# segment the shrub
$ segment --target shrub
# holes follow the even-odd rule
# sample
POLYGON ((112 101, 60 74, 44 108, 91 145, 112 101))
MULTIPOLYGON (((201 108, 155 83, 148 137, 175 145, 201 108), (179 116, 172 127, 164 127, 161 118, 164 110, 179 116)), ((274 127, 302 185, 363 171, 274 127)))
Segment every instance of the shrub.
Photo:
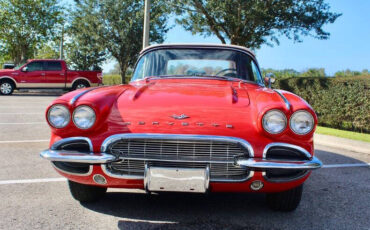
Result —
POLYGON ((295 93, 307 101, 314 109, 317 113, 320 125, 330 127, 356 131, 370 133, 370 91, 370 76, 356 76, 352 77, 337 77, 333 78, 323 77, 310 77, 290 78, 277 80, 275 87, 295 93))
POLYGON ((366 69, 365 68, 362 72, 358 71, 352 71, 348 69, 347 70, 341 71, 339 71, 335 73, 335 77, 349 77, 361 75, 370 75, 369 71, 366 69))
MULTIPOLYGON (((103 75, 103 84, 106 85, 117 85, 122 83, 122 80, 121 75, 117 75, 109 74, 111 75, 107 74, 109 75, 103 75)), ((126 75, 126 82, 128 83, 130 80, 131 79, 131 75, 126 75)))

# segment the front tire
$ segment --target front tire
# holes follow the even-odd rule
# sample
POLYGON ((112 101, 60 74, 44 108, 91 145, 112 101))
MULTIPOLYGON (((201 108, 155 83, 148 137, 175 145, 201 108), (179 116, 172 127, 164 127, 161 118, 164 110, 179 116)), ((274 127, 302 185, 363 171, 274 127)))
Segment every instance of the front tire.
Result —
POLYGON ((105 194, 107 190, 107 188, 89 185, 86 185, 75 182, 68 180, 69 188, 73 198, 81 202, 92 202, 97 201, 102 198, 105 194))
POLYGON ((9 80, 4 80, 0 82, 0 94, 3 95, 11 95, 13 92, 15 88, 15 87, 14 83, 9 80))
POLYGON ((301 200, 303 188, 303 184, 297 187, 286 191, 275 193, 270 193, 266 194, 266 200, 268 205, 272 210, 279 211, 286 211, 284 212, 294 211, 298 206, 301 200))

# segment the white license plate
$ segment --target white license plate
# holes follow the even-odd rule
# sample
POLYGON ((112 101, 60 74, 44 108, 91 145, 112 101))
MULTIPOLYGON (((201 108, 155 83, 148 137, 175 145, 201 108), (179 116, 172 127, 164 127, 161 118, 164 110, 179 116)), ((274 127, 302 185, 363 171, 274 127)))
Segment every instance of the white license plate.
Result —
POLYGON ((146 167, 144 182, 145 188, 149 191, 160 191, 181 192, 185 192, 202 193, 206 192, 209 186, 209 168, 201 169, 177 168, 151 167, 146 167))

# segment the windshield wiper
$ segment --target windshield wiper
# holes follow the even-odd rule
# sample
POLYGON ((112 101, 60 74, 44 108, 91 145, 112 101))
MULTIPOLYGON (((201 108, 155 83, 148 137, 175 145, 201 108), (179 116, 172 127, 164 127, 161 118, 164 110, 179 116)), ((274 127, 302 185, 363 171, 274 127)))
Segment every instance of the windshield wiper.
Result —
POLYGON ((241 79, 233 77, 224 76, 214 75, 201 75, 201 77, 217 78, 220 78, 225 80, 240 81, 241 79))

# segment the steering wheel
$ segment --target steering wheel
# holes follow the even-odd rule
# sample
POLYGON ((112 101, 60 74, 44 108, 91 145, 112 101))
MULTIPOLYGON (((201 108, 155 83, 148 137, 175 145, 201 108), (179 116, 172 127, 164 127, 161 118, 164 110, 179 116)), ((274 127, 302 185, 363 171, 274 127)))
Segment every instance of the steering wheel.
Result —
POLYGON ((224 76, 235 77, 237 76, 237 69, 231 68, 227 68, 229 69, 224 69, 215 74, 216 76, 220 75, 220 74, 225 72, 230 71, 230 73, 227 73, 220 76, 224 76))

